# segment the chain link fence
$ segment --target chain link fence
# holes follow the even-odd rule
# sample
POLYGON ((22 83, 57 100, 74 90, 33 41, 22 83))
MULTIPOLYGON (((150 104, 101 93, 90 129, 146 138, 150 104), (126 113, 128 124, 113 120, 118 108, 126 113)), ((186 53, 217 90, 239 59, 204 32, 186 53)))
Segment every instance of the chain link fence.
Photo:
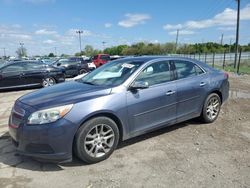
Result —
POLYGON ((246 74, 250 74, 250 52, 241 52, 241 50, 238 54, 237 61, 238 63, 235 67, 234 65, 235 57, 235 53, 230 53, 226 52, 222 53, 207 53, 199 54, 201 53, 195 54, 177 54, 177 56, 186 57, 202 61, 215 68, 227 70, 226 71, 241 73, 246 74))

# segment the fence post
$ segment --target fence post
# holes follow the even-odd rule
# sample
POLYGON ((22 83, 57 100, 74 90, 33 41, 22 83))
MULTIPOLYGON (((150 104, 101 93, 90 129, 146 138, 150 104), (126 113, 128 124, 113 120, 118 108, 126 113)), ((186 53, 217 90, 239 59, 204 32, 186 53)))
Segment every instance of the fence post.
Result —
POLYGON ((215 52, 213 52, 213 61, 212 66, 214 69, 215 57, 215 52))
POLYGON ((240 48, 239 57, 237 68, 237 74, 239 74, 240 63, 241 61, 241 56, 242 48, 240 48))
POLYGON ((205 54, 205 63, 207 63, 207 51, 205 54))
POLYGON ((225 61, 226 51, 224 51, 223 64, 223 71, 225 67, 225 61))
POLYGON ((200 56, 201 54, 199 52, 199 59, 200 61, 200 56))
POLYGON ((194 60, 195 58, 195 52, 194 54, 194 60))

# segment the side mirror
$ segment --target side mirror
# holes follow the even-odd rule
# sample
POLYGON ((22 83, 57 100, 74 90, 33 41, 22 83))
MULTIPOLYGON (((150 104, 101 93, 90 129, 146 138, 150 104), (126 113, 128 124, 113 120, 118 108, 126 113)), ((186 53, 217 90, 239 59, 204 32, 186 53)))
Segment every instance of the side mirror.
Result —
POLYGON ((57 63, 57 66, 60 66, 61 64, 62 63, 57 63))
POLYGON ((145 89, 149 87, 149 86, 148 82, 140 81, 136 81, 132 83, 130 87, 130 90, 143 89, 145 89))

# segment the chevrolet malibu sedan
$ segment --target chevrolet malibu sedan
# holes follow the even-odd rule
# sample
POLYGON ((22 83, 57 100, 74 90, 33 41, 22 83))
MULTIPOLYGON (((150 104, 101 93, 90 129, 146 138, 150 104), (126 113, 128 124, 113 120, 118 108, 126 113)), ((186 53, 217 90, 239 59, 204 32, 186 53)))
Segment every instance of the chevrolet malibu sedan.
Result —
POLYGON ((19 153, 42 160, 62 162, 71 161, 73 153, 82 160, 88 163, 96 163, 109 157, 115 149, 119 142, 163 127, 168 126, 193 118, 200 117, 206 124, 215 121, 219 114, 222 103, 228 98, 229 90, 228 74, 214 69, 203 63, 192 59, 172 57, 144 56, 116 60, 102 66, 78 80, 57 85, 39 90, 21 97, 15 103, 9 119, 9 132, 19 153))

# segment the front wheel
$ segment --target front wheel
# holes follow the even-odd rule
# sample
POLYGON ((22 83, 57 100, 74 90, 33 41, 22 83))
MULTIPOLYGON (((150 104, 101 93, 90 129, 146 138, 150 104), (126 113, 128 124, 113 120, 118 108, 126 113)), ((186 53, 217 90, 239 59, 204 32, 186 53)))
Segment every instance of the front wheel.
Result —
POLYGON ((217 118, 219 114, 221 106, 221 100, 217 93, 211 93, 206 99, 203 108, 201 116, 202 120, 206 123, 210 123, 214 122, 217 118))
POLYGON ((117 146, 118 145, 119 137, 119 131, 117 126, 115 122, 111 119, 107 117, 96 117, 84 123, 79 129, 76 134, 75 139, 74 149, 77 156, 79 158, 84 161, 88 163, 96 163, 106 159, 111 155, 117 146))
POLYGON ((55 85, 56 83, 55 79, 51 77, 49 77, 42 80, 42 85, 43 87, 47 87, 55 85))

